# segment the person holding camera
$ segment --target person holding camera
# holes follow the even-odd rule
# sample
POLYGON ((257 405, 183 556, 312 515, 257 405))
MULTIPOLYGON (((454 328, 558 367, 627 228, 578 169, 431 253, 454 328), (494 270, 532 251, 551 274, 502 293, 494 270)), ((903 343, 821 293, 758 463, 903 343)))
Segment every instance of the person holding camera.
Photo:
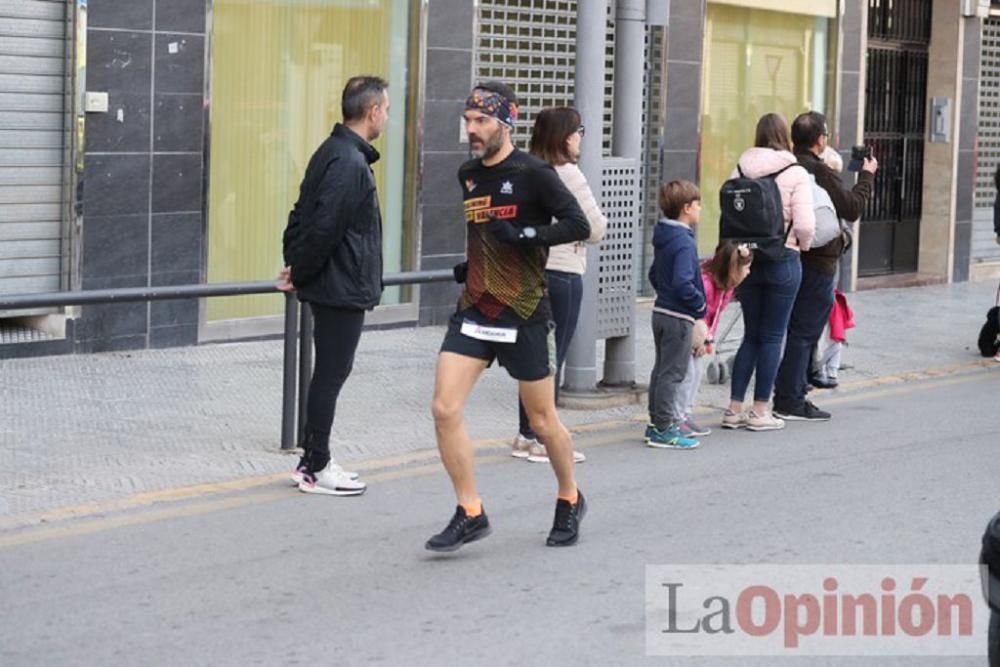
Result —
MULTIPOLYGON (((820 247, 813 247, 801 253, 802 281, 792 310, 784 354, 775 383, 774 414, 787 421, 828 421, 831 415, 815 406, 806 396, 811 351, 817 343, 829 318, 834 301, 835 279, 840 258, 849 246, 850 238, 845 231, 838 237, 820 247)), ((844 220, 857 220, 861 216, 865 203, 872 193, 875 173, 878 168, 877 160, 869 155, 864 158, 857 183, 852 189, 845 188, 839 174, 824 163, 821 158, 828 145, 829 134, 825 116, 815 110, 797 116, 791 127, 793 150, 799 162, 815 179, 818 186, 828 193, 838 217, 844 220)))

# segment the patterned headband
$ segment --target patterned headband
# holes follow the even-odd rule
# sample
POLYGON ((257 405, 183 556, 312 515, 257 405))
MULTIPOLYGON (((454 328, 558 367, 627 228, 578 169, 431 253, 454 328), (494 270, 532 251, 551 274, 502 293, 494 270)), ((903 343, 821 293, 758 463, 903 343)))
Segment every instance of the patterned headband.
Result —
POLYGON ((504 125, 512 128, 518 116, 518 109, 516 104, 511 102, 502 94, 492 91, 477 88, 472 91, 465 104, 465 109, 478 111, 488 116, 495 118, 504 125))

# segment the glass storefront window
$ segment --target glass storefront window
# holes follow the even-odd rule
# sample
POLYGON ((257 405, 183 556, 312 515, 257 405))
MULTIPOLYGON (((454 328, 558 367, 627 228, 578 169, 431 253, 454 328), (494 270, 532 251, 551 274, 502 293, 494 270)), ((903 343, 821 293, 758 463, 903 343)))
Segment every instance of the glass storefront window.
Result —
MULTIPOLYGON (((269 279, 281 269, 281 235, 310 156, 340 119, 340 94, 348 79, 357 74, 374 74, 390 81, 391 116, 387 132, 374 144, 383 157, 374 167, 382 207, 385 272, 396 272, 409 267, 411 214, 406 176, 412 143, 406 134, 412 112, 408 82, 415 68, 409 67, 414 23, 419 20, 418 2, 407 0, 213 0, 211 58, 211 128, 208 221, 208 282, 229 282, 269 279)), ((282 297, 272 295, 208 300, 207 319, 213 321, 276 315, 282 312, 282 297)), ((386 291, 382 304, 400 302, 399 288, 386 291)))
POLYGON ((709 3, 706 22, 702 117, 700 185, 703 205, 702 220, 698 234, 700 255, 709 257, 718 241, 718 190, 734 168, 739 155, 753 144, 756 121, 767 112, 779 112, 790 122, 802 111, 817 110, 833 118, 833 66, 836 2, 817 0, 807 3, 796 0, 721 0, 709 3))

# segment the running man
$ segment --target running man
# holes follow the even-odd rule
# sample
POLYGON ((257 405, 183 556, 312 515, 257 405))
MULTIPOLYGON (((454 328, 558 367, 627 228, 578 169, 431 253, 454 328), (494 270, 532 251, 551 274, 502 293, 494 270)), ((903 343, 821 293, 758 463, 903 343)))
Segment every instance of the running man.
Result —
POLYGON ((503 83, 489 82, 474 89, 465 104, 464 118, 471 151, 476 157, 462 165, 457 176, 463 191, 465 217, 467 224, 467 266, 456 267, 456 278, 464 277, 466 285, 439 352, 432 410, 440 455, 454 486, 459 506, 445 529, 425 543, 429 551, 454 551, 466 543, 487 537, 491 529, 476 487, 473 449, 464 424, 463 407, 480 374, 496 359, 519 384, 519 393, 532 426, 545 444, 559 485, 554 524, 546 542, 550 547, 575 545, 587 506, 574 478, 571 437, 557 415, 554 396, 555 343, 544 273, 549 246, 584 240, 590 235, 589 224, 577 202, 551 165, 514 147, 510 135, 517 116, 517 100, 512 90, 503 83))

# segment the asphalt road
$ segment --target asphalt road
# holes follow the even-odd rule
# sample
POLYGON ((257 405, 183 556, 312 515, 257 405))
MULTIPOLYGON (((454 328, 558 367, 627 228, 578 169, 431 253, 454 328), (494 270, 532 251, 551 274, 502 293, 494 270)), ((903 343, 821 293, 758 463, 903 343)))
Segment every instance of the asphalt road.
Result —
POLYGON ((656 451, 640 446, 641 422, 582 433, 576 443, 590 458, 579 470, 580 483, 591 504, 578 547, 554 550, 543 546, 554 507, 554 484, 548 467, 515 461, 497 449, 480 453, 479 484, 494 535, 444 558, 422 550, 425 539, 445 525, 454 507, 447 476, 435 461, 390 467, 368 476, 370 491, 360 498, 309 497, 273 480, 245 490, 93 515, 0 534, 0 664, 146 665, 343 664, 636 664, 654 660, 667 664, 983 665, 986 658, 674 658, 645 658, 644 576, 649 564, 752 563, 962 563, 975 559, 984 522, 998 509, 1000 371, 992 369, 939 379, 876 387, 819 403, 835 414, 828 424, 793 424, 778 433, 715 432, 694 452, 656 451))

